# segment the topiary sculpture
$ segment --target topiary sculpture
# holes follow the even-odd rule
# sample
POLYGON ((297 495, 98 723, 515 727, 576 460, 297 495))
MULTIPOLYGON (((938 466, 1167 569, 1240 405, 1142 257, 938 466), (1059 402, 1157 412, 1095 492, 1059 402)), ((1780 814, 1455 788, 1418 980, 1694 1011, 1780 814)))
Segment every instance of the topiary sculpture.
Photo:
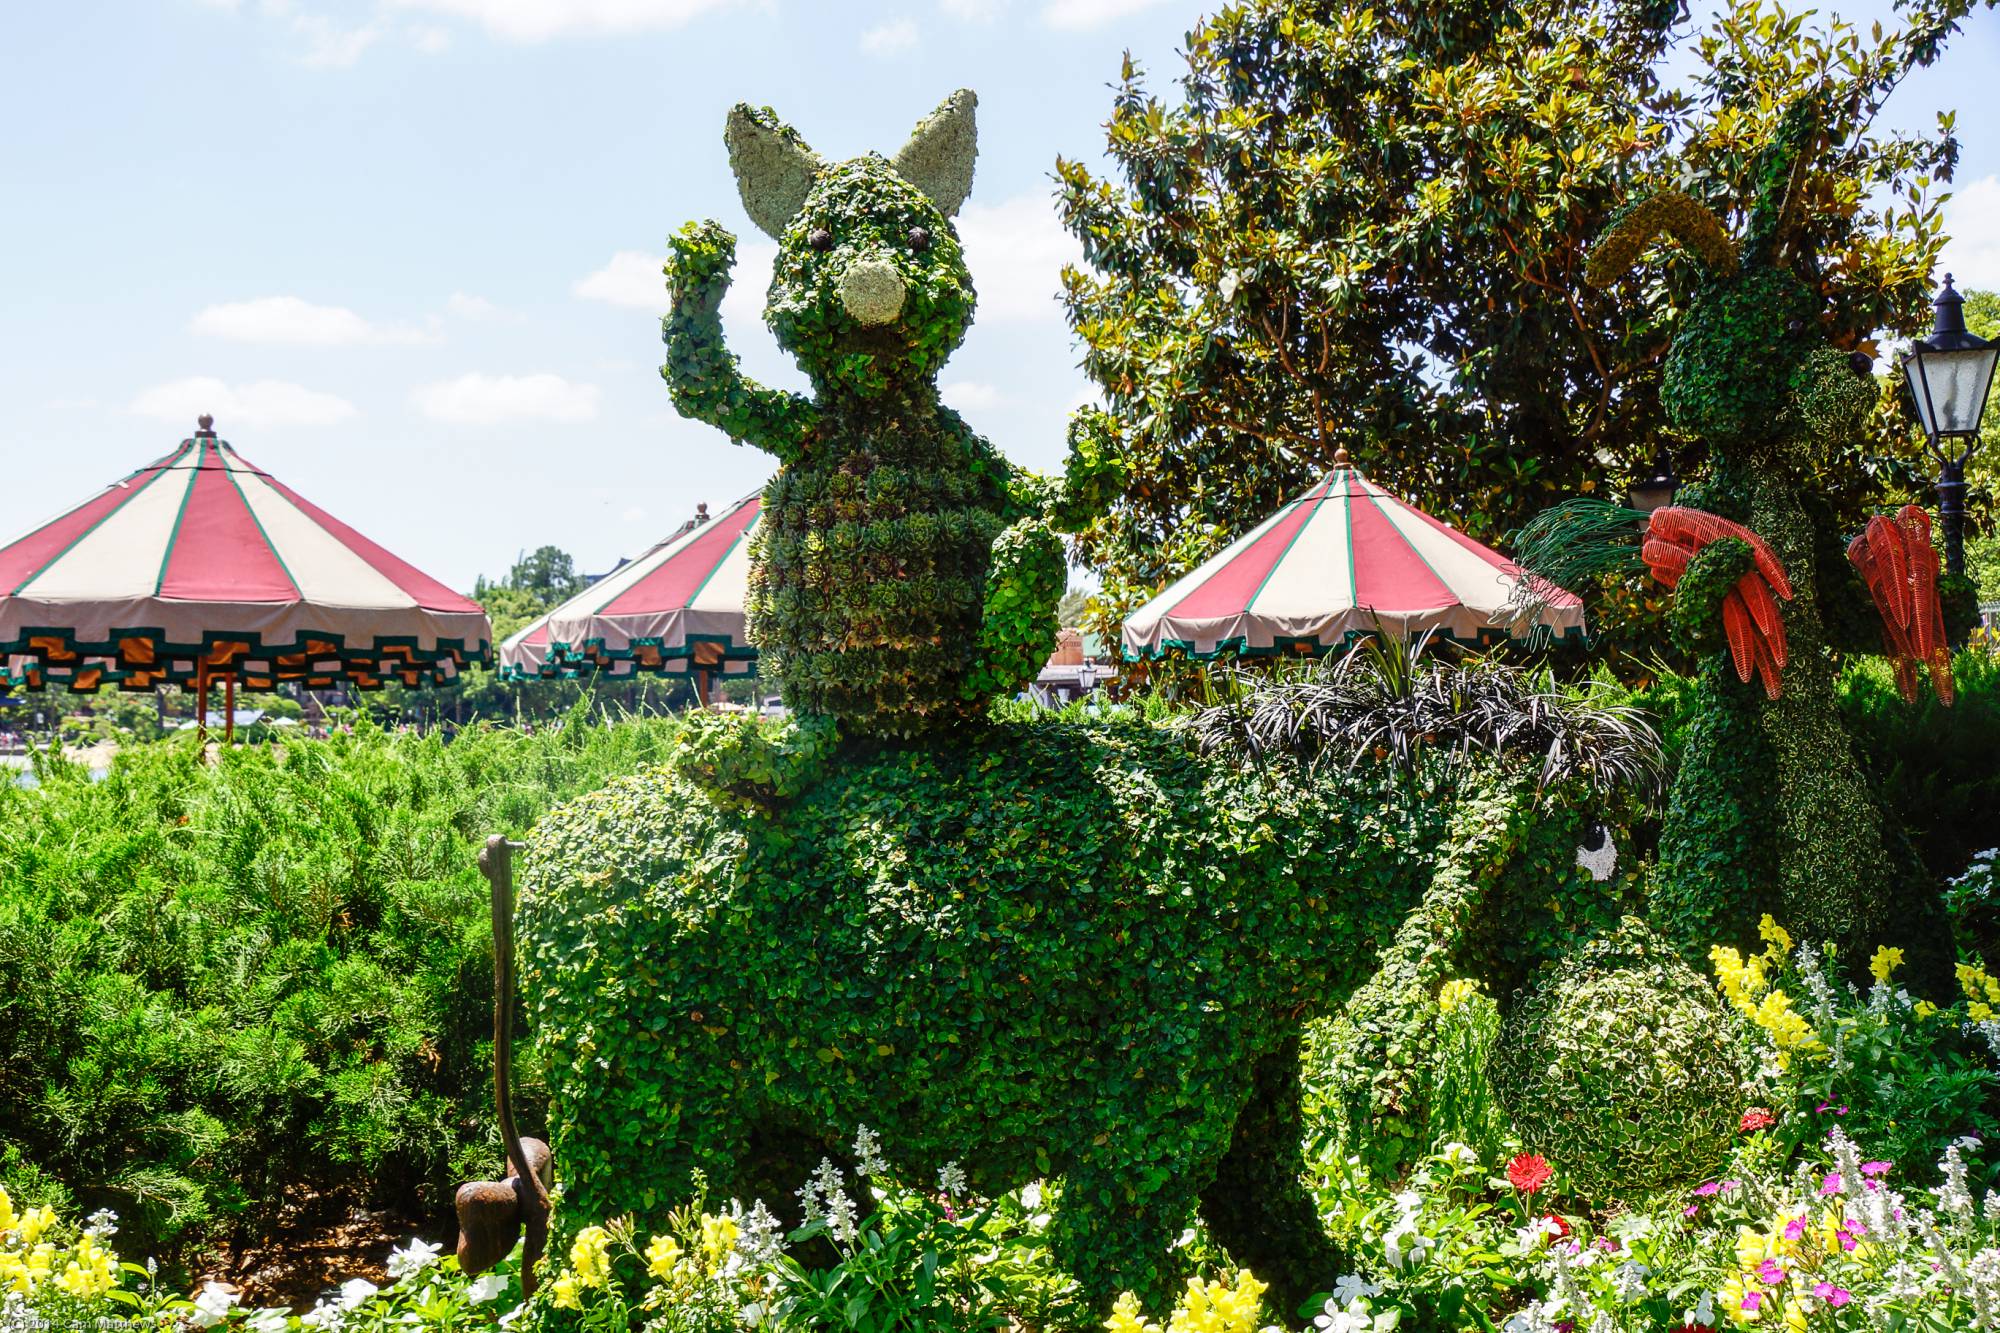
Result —
POLYGON ((1668 943, 1628 916, 1617 930, 1542 968, 1508 1013, 1489 1062, 1491 1084, 1527 1149, 1561 1162, 1578 1194, 1599 1204, 1709 1178, 1727 1161, 1737 1127, 1741 1072, 1730 1041, 1728 1014, 1715 994, 1668 943))
POLYGON ((763 673, 777 681, 789 708, 837 719, 856 733, 905 736, 983 714, 989 700, 1032 679, 1055 646, 1054 606, 1065 586, 1061 544, 1038 515, 1035 489, 939 399, 936 375, 971 324, 975 295, 951 219, 971 190, 975 151, 975 95, 960 90, 920 125, 893 161, 874 154, 827 164, 769 110, 738 105, 727 118, 726 139, 746 212, 779 243, 766 314, 771 328, 814 386, 813 397, 767 389, 745 379, 724 343, 719 316, 736 240, 716 222, 690 224, 674 237, 666 272, 674 306, 663 327, 669 355, 662 369, 678 411, 771 452, 783 466, 767 490, 753 543, 749 618, 763 673))
MULTIPOLYGON (((1692 251, 1704 270, 1669 351, 1661 394, 1671 423, 1709 448, 1710 468, 1675 507, 1645 516, 1586 501, 1560 507, 1530 524, 1517 547, 1523 563, 1558 584, 1630 558, 1602 539, 1644 520, 1648 537, 1635 554, 1675 591, 1669 615, 1677 636, 1702 654, 1695 718, 1669 799, 1652 888, 1651 918, 1685 948, 1745 937, 1765 910, 1858 958, 1882 940, 1930 958, 1930 975, 1948 974, 1949 945, 1932 889, 1874 804, 1835 708, 1833 650, 1868 652, 1880 647, 1865 610, 1870 592, 1850 566, 1846 540, 1803 481, 1809 460, 1856 432, 1878 397, 1867 357, 1830 347, 1820 329, 1821 301, 1810 254, 1797 245, 1790 210, 1822 128, 1810 101, 1792 107, 1764 158, 1740 246, 1706 206, 1682 194, 1658 193, 1629 208, 1600 241, 1586 275, 1598 286, 1616 282, 1662 232, 1692 251)), ((1851 554, 1856 566, 1868 571, 1910 551, 1903 529, 1890 522, 1851 554)), ((1937 582, 1908 584, 1908 595, 1922 603, 1901 622, 1922 624, 1921 651, 1931 653, 1937 582)))

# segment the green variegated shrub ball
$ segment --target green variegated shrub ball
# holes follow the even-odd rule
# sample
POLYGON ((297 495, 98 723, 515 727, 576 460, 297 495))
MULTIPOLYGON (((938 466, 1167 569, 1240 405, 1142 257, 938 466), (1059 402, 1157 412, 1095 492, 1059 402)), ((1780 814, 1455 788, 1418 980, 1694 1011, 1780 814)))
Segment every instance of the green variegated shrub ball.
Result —
POLYGON ((1596 1204, 1639 1196, 1712 1177, 1728 1157, 1741 1108, 1740 1076, 1729 1016, 1718 996, 1669 945, 1635 918, 1626 918, 1619 929, 1542 968, 1508 1014, 1489 1064, 1489 1077, 1525 1146, 1560 1166, 1577 1192, 1596 1204))

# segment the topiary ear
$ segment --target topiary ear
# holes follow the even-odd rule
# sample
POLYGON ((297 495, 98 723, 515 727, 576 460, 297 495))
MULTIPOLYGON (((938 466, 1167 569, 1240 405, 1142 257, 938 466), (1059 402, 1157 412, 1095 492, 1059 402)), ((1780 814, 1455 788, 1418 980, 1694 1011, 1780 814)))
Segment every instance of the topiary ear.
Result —
POLYGON ((969 194, 972 184, 976 154, 975 93, 962 89, 954 93, 917 126, 909 140, 891 162, 897 173, 928 196, 946 216, 954 216, 969 194))
POLYGON ((1734 272, 1739 262, 1736 248, 1714 213, 1706 205, 1679 191, 1661 191, 1625 208, 1600 237, 1586 265, 1585 279, 1594 286, 1606 287, 1629 271, 1642 251, 1661 233, 1672 236, 1713 270, 1724 275, 1734 272))
POLYGON ((755 108, 740 102, 730 111, 725 128, 725 140, 744 206, 753 223, 774 239, 781 238, 792 218, 797 214, 825 164, 769 107, 755 108))
POLYGON ((1754 261, 1781 263, 1787 260, 1803 217, 1804 183, 1823 132, 1822 106, 1818 95, 1806 94, 1794 101, 1786 110, 1771 141, 1758 160, 1754 184, 1755 194, 1745 238, 1745 252, 1754 261))

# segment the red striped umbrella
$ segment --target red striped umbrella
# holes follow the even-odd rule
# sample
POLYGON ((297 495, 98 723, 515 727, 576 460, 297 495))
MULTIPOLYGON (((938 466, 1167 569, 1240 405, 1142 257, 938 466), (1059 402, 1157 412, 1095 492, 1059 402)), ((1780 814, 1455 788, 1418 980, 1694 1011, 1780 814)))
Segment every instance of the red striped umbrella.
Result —
POLYGON ((321 688, 341 682, 368 689, 393 678, 409 685, 448 680, 468 661, 490 661, 490 626, 481 607, 399 559, 242 458, 202 417, 199 431, 174 451, 0 549, 0 656, 8 682, 33 687, 49 683, 89 692, 108 682, 133 691, 164 683, 204 685, 212 679, 264 690, 286 680, 321 688))
POLYGON ((674 677, 751 674, 758 653, 745 632, 750 535, 761 512, 761 490, 741 500, 713 519, 682 531, 587 588, 509 638, 500 646, 501 671, 510 678, 567 678, 598 671, 616 677, 645 673, 674 677))
POLYGON ((1404 638, 1430 632, 1468 642, 1490 642, 1535 630, 1581 634, 1584 622, 1581 601, 1560 590, 1525 624, 1511 605, 1523 572, 1501 555, 1381 489, 1348 464, 1343 450, 1332 473, 1235 542, 1157 595, 1125 621, 1122 638, 1126 660, 1160 657, 1173 650, 1194 657, 1325 651, 1376 629, 1404 638))

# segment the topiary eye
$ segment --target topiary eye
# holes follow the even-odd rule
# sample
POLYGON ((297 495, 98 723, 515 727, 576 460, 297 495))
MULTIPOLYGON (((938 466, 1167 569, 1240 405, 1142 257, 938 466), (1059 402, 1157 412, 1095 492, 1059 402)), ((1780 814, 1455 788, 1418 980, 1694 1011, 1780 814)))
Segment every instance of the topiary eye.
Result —
POLYGON ((905 237, 910 248, 916 251, 923 251, 928 249, 931 243, 931 235, 927 228, 920 226, 910 229, 905 237))
POLYGON ((833 239, 829 229, 823 228, 813 228, 807 238, 807 244, 811 249, 823 252, 832 249, 833 239))

